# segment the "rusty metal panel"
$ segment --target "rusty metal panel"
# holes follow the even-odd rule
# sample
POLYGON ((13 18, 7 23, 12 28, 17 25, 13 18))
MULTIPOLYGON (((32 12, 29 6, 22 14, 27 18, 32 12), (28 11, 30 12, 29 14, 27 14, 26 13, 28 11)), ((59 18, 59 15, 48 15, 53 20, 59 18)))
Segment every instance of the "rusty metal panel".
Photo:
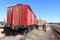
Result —
POLYGON ((19 25, 19 17, 20 11, 19 13, 20 9, 18 4, 18 7, 16 4, 13 9, 13 16, 12 25, 19 25))
POLYGON ((22 11, 21 18, 22 16, 21 21, 22 19, 21 24, 22 25, 27 25, 27 5, 22 5, 22 11))
POLYGON ((13 13, 12 15, 13 9, 13 7, 11 6, 12 7, 8 7, 7 10, 7 24, 10 24, 11 26, 12 22, 12 17, 13 13))
POLYGON ((27 9, 27 25, 32 25, 32 13, 30 9, 28 7, 27 9))

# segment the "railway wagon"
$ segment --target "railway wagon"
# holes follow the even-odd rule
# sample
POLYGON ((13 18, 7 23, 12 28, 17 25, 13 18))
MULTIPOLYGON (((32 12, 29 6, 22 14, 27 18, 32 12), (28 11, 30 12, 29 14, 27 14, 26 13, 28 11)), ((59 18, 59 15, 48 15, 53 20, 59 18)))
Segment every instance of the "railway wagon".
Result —
POLYGON ((5 26, 4 31, 6 35, 12 35, 17 33, 18 32, 22 32, 25 31, 23 32, 30 30, 28 29, 33 29, 35 26, 37 29, 38 25, 37 27, 38 21, 35 15, 29 5, 23 4, 18 4, 16 5, 15 5, 7 7, 7 22, 5 26))
POLYGON ((38 26, 39 24, 39 28, 41 28, 45 31, 46 31, 47 23, 45 20, 39 19, 38 26))

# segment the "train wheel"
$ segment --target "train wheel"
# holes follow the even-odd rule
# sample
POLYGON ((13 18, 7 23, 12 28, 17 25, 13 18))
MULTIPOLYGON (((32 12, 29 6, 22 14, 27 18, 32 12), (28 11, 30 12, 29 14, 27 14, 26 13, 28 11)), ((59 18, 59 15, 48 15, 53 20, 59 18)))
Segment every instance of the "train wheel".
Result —
POLYGON ((27 30, 24 30, 23 34, 25 35, 27 32, 27 30))
POLYGON ((17 35, 19 31, 17 30, 12 30, 11 34, 14 36, 16 36, 17 35))
POLYGON ((28 29, 28 33, 29 32, 31 31, 31 27, 26 28, 28 29))
POLYGON ((37 29, 40 27, 36 26, 36 30, 37 29))
POLYGON ((30 29, 33 30, 34 27, 32 25, 30 29))
POLYGON ((9 27, 5 27, 4 30, 6 36, 9 35, 11 35, 11 31, 9 27))
POLYGON ((17 34, 16 30, 14 33, 14 36, 18 35, 17 34))

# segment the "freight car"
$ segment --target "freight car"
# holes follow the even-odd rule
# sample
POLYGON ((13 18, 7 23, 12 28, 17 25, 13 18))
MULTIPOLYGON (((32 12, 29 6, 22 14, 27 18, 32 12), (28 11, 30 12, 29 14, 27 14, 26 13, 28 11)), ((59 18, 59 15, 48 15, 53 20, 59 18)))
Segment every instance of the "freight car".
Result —
POLYGON ((34 27, 38 28, 38 24, 37 26, 38 22, 38 21, 35 15, 29 6, 30 5, 22 4, 18 4, 16 5, 7 7, 7 24, 5 25, 4 32, 6 35, 12 35, 17 33, 18 32, 27 32, 29 30, 34 28, 34 27))
POLYGON ((45 32, 46 30, 47 24, 45 20, 39 19, 39 20, 38 24, 40 28, 42 28, 45 32))

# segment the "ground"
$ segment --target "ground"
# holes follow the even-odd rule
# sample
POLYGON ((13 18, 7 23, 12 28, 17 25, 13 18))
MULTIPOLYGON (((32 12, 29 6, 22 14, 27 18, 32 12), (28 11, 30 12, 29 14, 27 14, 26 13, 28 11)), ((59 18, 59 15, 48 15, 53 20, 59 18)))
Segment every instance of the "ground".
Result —
POLYGON ((46 32, 42 30, 38 29, 37 31, 36 29, 26 35, 25 40, 59 40, 57 38, 52 31, 50 27, 47 27, 46 31, 47 30, 46 32))
POLYGON ((15 36, 8 36, 4 38, 1 38, 0 40, 21 40, 21 38, 24 40, 59 40, 57 38, 52 31, 50 27, 47 27, 46 31, 47 30, 46 32, 41 29, 36 30, 38 29, 33 29, 32 31, 27 34, 23 36, 22 35, 18 35, 14 37, 15 36))

